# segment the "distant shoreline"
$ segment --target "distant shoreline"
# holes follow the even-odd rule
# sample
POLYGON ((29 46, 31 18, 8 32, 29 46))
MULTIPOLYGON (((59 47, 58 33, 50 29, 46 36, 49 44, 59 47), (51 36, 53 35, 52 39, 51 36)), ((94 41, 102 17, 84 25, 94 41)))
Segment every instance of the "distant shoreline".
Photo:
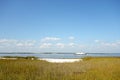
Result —
MULTIPOLYGON (((73 54, 77 52, 75 52, 0 52, 0 54, 73 54)), ((90 53, 95 54, 107 54, 105 53, 109 54, 113 54, 114 52, 113 53, 107 52, 109 53, 105 52, 107 53, 99 52, 92 52, 94 53, 90 52, 85 52, 88 54, 92 54, 90 53)), ((118 53, 114 53, 116 54, 120 54, 120 52, 116 52, 118 53)))

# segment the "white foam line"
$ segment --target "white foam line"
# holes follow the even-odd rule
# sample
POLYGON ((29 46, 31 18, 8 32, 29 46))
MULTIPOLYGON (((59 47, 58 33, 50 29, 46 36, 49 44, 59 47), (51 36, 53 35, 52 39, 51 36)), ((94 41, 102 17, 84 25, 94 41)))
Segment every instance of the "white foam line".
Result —
POLYGON ((82 61, 82 59, 50 59, 44 58, 46 59, 38 59, 40 60, 44 60, 48 62, 55 63, 70 63, 75 62, 82 61))

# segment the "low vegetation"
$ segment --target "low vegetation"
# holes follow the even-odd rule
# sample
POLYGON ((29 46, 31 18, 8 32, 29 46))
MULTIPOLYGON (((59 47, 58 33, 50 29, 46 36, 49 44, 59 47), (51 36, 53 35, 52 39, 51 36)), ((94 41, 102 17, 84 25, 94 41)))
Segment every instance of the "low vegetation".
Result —
POLYGON ((86 58, 83 58, 83 61, 72 63, 51 63, 44 61, 40 60, 20 59, 13 60, 7 59, 0 59, 0 80, 120 80, 120 58, 114 58, 116 57, 108 58, 97 58, 90 57, 86 58))
POLYGON ((32 56, 21 57, 23 56, 2 56, 1 59, 28 59, 31 60, 29 59, 35 60, 39 58, 32 56))

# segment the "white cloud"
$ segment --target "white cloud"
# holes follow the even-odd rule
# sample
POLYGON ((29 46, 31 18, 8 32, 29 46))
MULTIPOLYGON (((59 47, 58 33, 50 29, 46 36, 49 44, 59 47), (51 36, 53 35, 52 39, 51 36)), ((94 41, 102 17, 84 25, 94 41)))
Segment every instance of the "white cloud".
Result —
POLYGON ((107 47, 115 47, 120 46, 117 42, 109 43, 110 42, 105 42, 100 44, 107 47))
POLYGON ((120 41, 116 41, 116 43, 120 45, 120 41))
POLYGON ((18 40, 10 39, 0 39, 0 43, 16 43, 17 41, 18 40))
POLYGON ((35 45, 36 41, 34 40, 20 40, 22 41, 18 40, 16 44, 17 47, 31 47, 35 45))
POLYGON ((16 46, 20 46, 20 47, 24 45, 23 43, 17 43, 16 46))
POLYGON ((99 40, 95 40, 96 43, 99 43, 101 41, 99 40))
POLYGON ((21 47, 31 47, 35 44, 33 42, 25 43, 20 42, 16 44, 16 46, 21 47))
POLYGON ((54 37, 46 37, 40 40, 43 42, 50 41, 56 41, 60 40, 60 38, 54 37))
POLYGON ((82 50, 86 52, 120 52, 120 40, 109 42, 111 41, 104 41, 98 40, 94 40, 94 42, 89 44, 90 43, 86 44, 80 44, 79 42, 73 41, 75 42, 69 41, 75 38, 72 38, 65 43, 66 41, 63 40, 62 42, 61 38, 53 37, 46 37, 42 39, 45 42, 40 42, 39 44, 39 41, 31 40, 24 40, 8 39, 0 39, 0 51, 22 51, 20 52, 25 51, 40 51, 38 52, 43 51, 69 51, 67 52, 72 51, 70 52, 74 51, 78 51, 82 50))
POLYGON ((52 45, 52 43, 42 43, 40 46, 40 48, 50 48, 52 45))
POLYGON ((72 36, 69 37, 70 40, 74 40, 76 38, 72 36))
POLYGON ((73 47, 77 46, 76 45, 75 43, 69 43, 68 46, 73 47))
POLYGON ((34 45, 35 44, 35 40, 21 40, 7 39, 0 39, 0 46, 7 47, 29 47, 34 45))
POLYGON ((109 53, 116 52, 120 52, 120 41, 115 41, 111 42, 107 41, 100 41, 100 40, 96 43, 98 44, 93 45, 95 46, 91 48, 94 48, 92 50, 96 49, 97 52, 105 52, 109 53))
POLYGON ((105 48, 105 46, 110 47, 120 46, 120 41, 108 42, 97 40, 94 41, 100 45, 104 46, 105 48))
POLYGON ((0 39, 0 46, 2 47, 6 47, 11 46, 11 47, 17 43, 17 40, 11 39, 0 39))
POLYGON ((65 44, 61 43, 57 43, 56 46, 60 48, 64 48, 65 46, 65 44))
POLYGON ((7 39, 0 39, 0 43, 4 43, 8 41, 7 39))

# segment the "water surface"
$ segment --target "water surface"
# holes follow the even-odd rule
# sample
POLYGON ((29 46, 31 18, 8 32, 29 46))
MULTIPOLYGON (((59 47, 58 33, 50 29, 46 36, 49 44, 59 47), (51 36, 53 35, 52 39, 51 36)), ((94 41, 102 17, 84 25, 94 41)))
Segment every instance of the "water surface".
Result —
POLYGON ((34 56, 40 58, 56 58, 61 59, 68 58, 66 59, 73 58, 81 58, 89 56, 94 57, 120 57, 120 53, 88 53, 85 55, 77 55, 74 53, 0 53, 1 58, 3 56, 20 56, 24 57, 29 56, 34 56))

